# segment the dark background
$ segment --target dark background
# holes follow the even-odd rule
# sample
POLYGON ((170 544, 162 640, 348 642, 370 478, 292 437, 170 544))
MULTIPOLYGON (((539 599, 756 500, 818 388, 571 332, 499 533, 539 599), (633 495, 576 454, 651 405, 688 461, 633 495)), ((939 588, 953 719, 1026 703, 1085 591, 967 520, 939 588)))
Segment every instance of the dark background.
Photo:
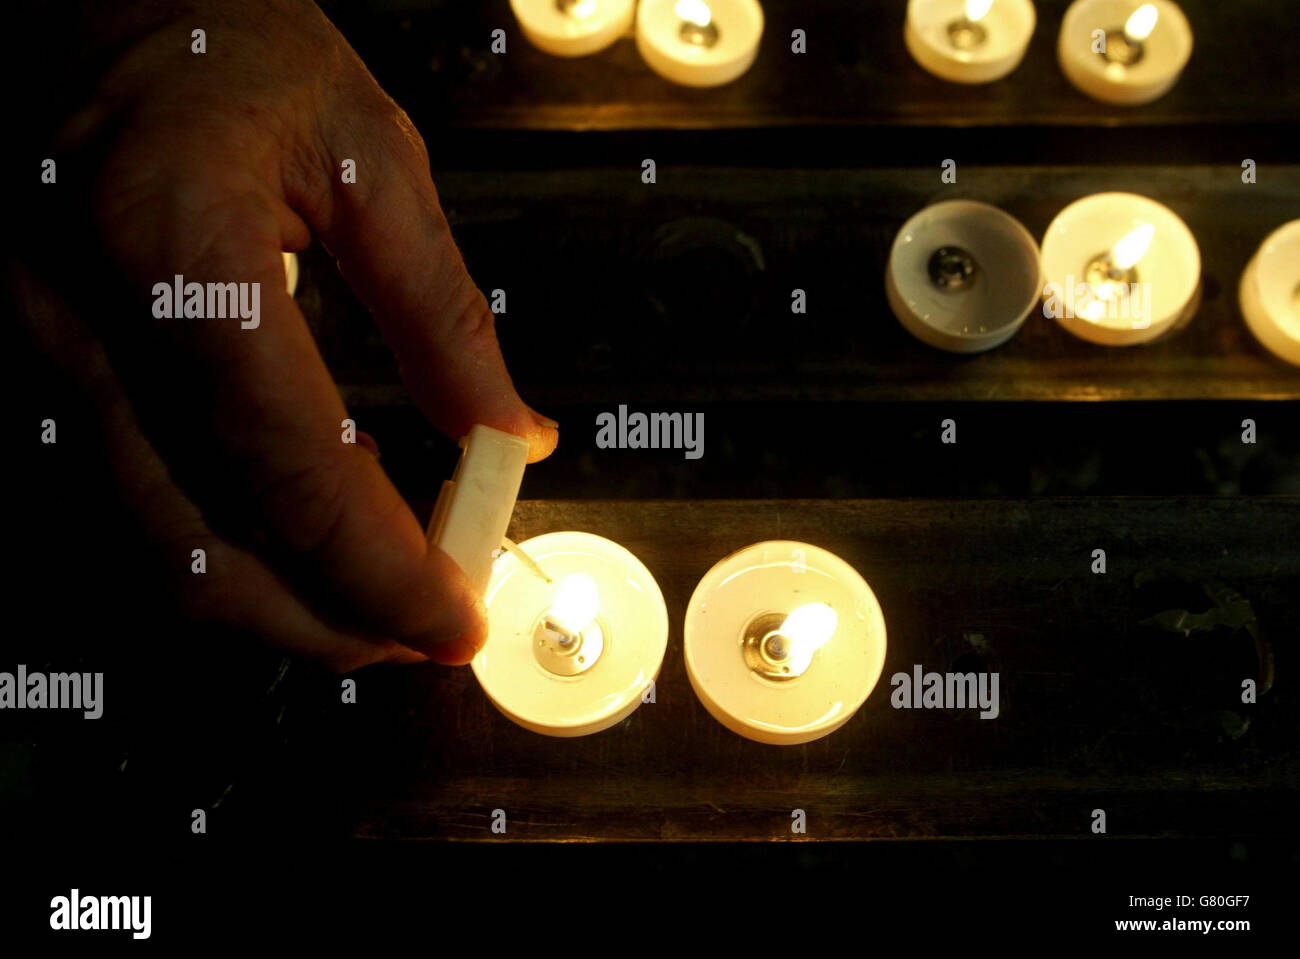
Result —
MULTIPOLYGON (((1246 331, 1235 301, 1240 271, 1268 232, 1300 214, 1300 25, 1286 2, 1186 0, 1197 47, 1178 87, 1156 103, 1128 111, 1091 102, 1071 88, 1054 61, 1063 2, 1039 0, 1039 25, 1022 67, 988 88, 946 85, 914 66, 901 43, 903 4, 766 0, 767 30, 756 66, 731 86, 706 92, 673 87, 644 68, 628 38, 596 56, 565 62, 529 48, 504 3, 330 4, 325 8, 426 136, 443 204, 479 286, 509 295, 497 330, 524 400, 562 423, 560 450, 527 472, 512 536, 580 527, 624 543, 655 572, 669 604, 671 630, 658 701, 602 735, 550 741, 513 726, 488 705, 467 669, 362 670, 356 707, 338 704, 338 679, 236 636, 210 634, 169 620, 100 484, 76 408, 30 357, 10 353, 9 408, 17 425, 57 417, 61 442, 14 457, 5 668, 105 670, 107 714, 99 721, 8 713, 0 730, 0 842, 15 916, 46 918, 50 896, 81 888, 154 894, 155 939, 262 924, 297 934, 435 929, 442 922, 557 911, 643 941, 678 917, 721 913, 716 932, 851 928, 907 935, 951 927, 1014 940, 1021 925, 1051 938, 1105 935, 1131 895, 1251 894, 1255 938, 1276 936, 1296 890, 1297 700, 1291 676, 1300 603, 1300 371, 1271 357, 1246 331), (974 358, 943 355, 908 338, 883 302, 884 258, 899 224, 926 203, 963 196, 1002 206, 1037 236, 1071 199, 1112 188, 1139 191, 1172 207, 1196 233, 1204 263, 1204 305, 1192 324, 1168 341, 1120 351, 1080 343, 1037 314, 1008 345, 974 358), (999 669, 1004 715, 989 723, 956 713, 890 710, 883 685, 850 724, 822 741, 778 751, 728 734, 696 703, 682 668, 680 622, 691 588, 729 550, 778 535, 814 541, 853 562, 881 596, 891 636, 886 669, 999 669), (705 457, 596 450, 594 416, 623 402, 635 409, 705 412, 705 457), (1201 612, 1222 603, 1222 586, 1249 602, 1250 616, 1183 635, 1150 622, 1162 610, 1201 612), (789 842, 789 809, 809 809, 809 837, 789 842), (507 807, 513 841, 493 839, 486 816, 507 807), (1268 689, 1252 707, 1238 701, 1243 676, 1268 689), (208 836, 189 835, 189 811, 208 809, 208 836), (809 316, 788 314, 792 288, 808 290, 809 316), (957 447, 938 443, 943 417, 959 421, 957 447), (1106 578, 1087 571, 1095 546, 1111 557, 1106 578), (487 52, 495 26, 509 32, 508 56, 487 52), (808 30, 809 54, 788 53, 792 28, 808 30), (1096 806, 1108 809, 1109 836, 1087 830, 1096 806), (958 184, 940 185, 939 164, 957 159, 958 184), (1243 158, 1259 162, 1259 183, 1240 184, 1243 158), (658 184, 640 183, 643 158, 658 162, 658 184), (1258 444, 1239 442, 1245 417, 1258 422, 1258 444)), ((376 436, 389 474, 423 517, 457 454, 410 406, 384 344, 319 247, 304 254, 298 297, 360 428, 376 436)))

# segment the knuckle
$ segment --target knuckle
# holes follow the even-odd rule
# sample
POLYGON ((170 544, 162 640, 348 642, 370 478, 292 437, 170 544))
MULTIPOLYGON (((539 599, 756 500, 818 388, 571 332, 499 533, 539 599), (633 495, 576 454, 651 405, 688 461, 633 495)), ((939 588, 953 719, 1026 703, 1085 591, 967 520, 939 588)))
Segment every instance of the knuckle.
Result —
POLYGON ((387 133, 386 142, 396 156, 409 165, 426 172, 429 166, 429 157, 426 143, 414 123, 405 111, 390 101, 391 107, 383 125, 387 133))
POLYGON ((459 347, 477 355, 497 348, 497 337, 495 327, 495 318, 485 298, 467 275, 460 287, 452 293, 452 305, 448 312, 451 319, 447 329, 448 338, 459 347))
POLYGON ((341 162, 335 162, 318 137, 306 135, 292 140, 282 154, 280 174, 284 191, 291 204, 300 209, 309 221, 319 223, 325 220, 327 212, 327 199, 341 162))
POLYGON ((408 115, 382 92, 381 98, 362 125, 361 138, 367 152, 367 165, 380 172, 376 175, 365 177, 358 176, 359 192, 363 199, 385 186, 390 178, 397 177, 415 187, 422 201, 426 202, 434 196, 427 148, 422 137, 408 115))

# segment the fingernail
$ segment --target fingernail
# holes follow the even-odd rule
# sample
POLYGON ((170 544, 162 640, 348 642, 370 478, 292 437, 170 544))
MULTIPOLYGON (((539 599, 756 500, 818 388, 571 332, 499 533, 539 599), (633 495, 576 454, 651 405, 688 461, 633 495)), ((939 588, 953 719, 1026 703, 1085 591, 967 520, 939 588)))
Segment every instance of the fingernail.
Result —
POLYGON ((363 447, 371 453, 376 459, 380 459, 380 452, 376 441, 371 435, 363 431, 358 430, 356 433, 357 444, 363 447))
POLYGON ((533 418, 540 426, 551 429, 559 429, 559 423, 536 412, 532 411, 533 418))

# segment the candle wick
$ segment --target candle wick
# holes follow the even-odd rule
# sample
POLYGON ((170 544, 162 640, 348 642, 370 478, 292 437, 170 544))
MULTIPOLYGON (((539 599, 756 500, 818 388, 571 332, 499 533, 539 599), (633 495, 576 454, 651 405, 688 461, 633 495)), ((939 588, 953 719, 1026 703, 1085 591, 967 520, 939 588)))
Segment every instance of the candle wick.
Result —
POLYGON ((517 558, 526 568, 549 583, 553 582, 536 561, 531 558, 525 551, 507 537, 502 537, 502 544, 504 548, 517 558))

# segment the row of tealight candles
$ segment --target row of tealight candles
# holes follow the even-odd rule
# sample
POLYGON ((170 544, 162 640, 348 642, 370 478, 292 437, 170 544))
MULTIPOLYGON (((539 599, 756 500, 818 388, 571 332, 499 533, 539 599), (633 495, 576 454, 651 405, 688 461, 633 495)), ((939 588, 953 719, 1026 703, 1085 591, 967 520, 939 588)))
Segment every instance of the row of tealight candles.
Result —
MULTIPOLYGON (((722 85, 736 79, 753 64, 764 29, 764 15, 756 0, 510 0, 524 34, 536 47, 555 55, 573 57, 596 53, 632 31, 639 52, 651 68, 673 82, 702 87, 722 85)), ((1104 102, 1139 105, 1158 98, 1173 86, 1190 57, 1193 41, 1191 28, 1178 6, 1170 0, 1136 3, 1131 0, 1076 0, 1064 17, 1058 43, 1058 58, 1065 75, 1082 91, 1104 102)), ((972 84, 992 82, 1010 73, 1022 60, 1036 26, 1036 10, 1031 0, 909 0, 904 31, 905 46, 924 69, 948 81, 972 84)))
MULTIPOLYGON (((462 442, 464 452, 452 480, 445 484, 428 526, 428 540, 455 560, 488 608, 489 638, 471 662, 473 671, 488 699, 510 720, 543 736, 578 737, 606 730, 630 716, 642 703, 653 701, 670 631, 664 597, 651 571, 626 548, 591 531, 548 532, 515 545, 505 538, 529 454, 528 441, 478 424, 462 442)), ((1131 194, 1112 193, 1090 196, 1067 207, 1049 227, 1042 258, 1022 225, 994 206, 956 199, 927 208, 906 224, 894 244, 887 281, 891 303, 908 329, 933 345, 964 351, 986 349, 1013 334, 1039 295, 1041 276, 1076 271, 1095 293, 1068 307, 1074 332, 1101 343, 1138 343, 1176 325, 1192 311, 1199 286, 1199 251, 1181 219, 1157 202, 1131 194), (1159 292, 1146 300, 1140 322, 1114 322, 1114 301, 1143 300, 1134 291, 1149 281, 1159 292)), ((702 706, 722 725, 745 738, 776 745, 802 744, 830 734, 852 718, 874 689, 883 671, 887 634, 882 609, 867 581, 845 560, 810 543, 779 540, 752 544, 719 560, 699 581, 687 606, 681 637, 687 677, 702 706)), ((1300 364, 1300 220, 1269 236, 1244 273, 1240 296, 1247 320, 1267 347, 1300 364)))
MULTIPOLYGON (((1181 218, 1163 204, 1136 194, 1110 191, 1082 198, 1061 210, 1048 227, 1040 249, 1024 226, 1004 210, 972 200, 944 201, 922 209, 901 227, 892 245, 885 280, 887 299, 897 318, 908 331, 928 345, 953 352, 972 353, 994 348, 1011 338, 1037 307, 1077 337, 1102 345, 1125 346, 1155 341, 1189 322, 1200 306, 1201 258, 1196 239, 1181 218)), ((1300 219, 1280 227, 1265 240, 1244 271, 1238 289, 1241 314, 1260 343, 1281 359, 1300 366, 1300 219)))
MULTIPOLYGON (((876 684, 885 660, 885 623, 878 601, 864 579, 839 557, 809 543, 771 540, 749 546, 719 561, 696 586, 685 615, 683 649, 688 678, 697 697, 712 716, 738 735, 774 745, 800 744, 829 734, 851 718, 876 684)), ((651 698, 667 647, 669 622, 662 594, 651 572, 625 547, 590 532, 562 531, 530 538, 497 560, 486 596, 490 637, 471 665, 486 695, 506 717, 537 733, 565 737, 588 735, 616 725, 651 698)))
POLYGON ((575 57, 598 52, 633 30, 638 51, 651 68, 671 81, 690 86, 707 87, 728 83, 746 72, 755 59, 764 27, 763 12, 757 0, 554 0, 511 0, 512 8, 526 37, 537 47, 553 55, 575 57))
MULTIPOLYGON (((1065 13, 1058 40, 1057 56, 1064 75, 1081 91, 1108 104, 1135 105, 1153 101, 1173 87, 1190 57, 1193 45, 1192 31, 1180 8, 1170 0, 1137 3, 1132 0, 1076 0, 1065 13)), ((1036 25, 1036 10, 1031 0, 909 0, 904 42, 916 61, 930 72, 948 81, 972 84, 993 82, 1013 71, 1023 59, 1036 25)))
MULTIPOLYGON (((1162 204, 1134 193, 1110 192, 1088 196, 1065 207, 1049 225, 1040 250, 1030 232, 1013 216, 991 205, 969 200, 946 200, 923 209, 901 226, 892 246, 884 280, 889 305, 903 326, 924 343, 952 352, 973 353, 995 348, 1013 337, 1037 305, 1070 332, 1090 342, 1116 347, 1156 341, 1192 319, 1200 300, 1201 259, 1198 244, 1183 220, 1162 204)), ((1238 284, 1238 302, 1245 322, 1258 341, 1278 358, 1300 366, 1300 220, 1293 220, 1269 234, 1249 262, 1238 284)), ((293 296, 298 282, 298 257, 285 252, 286 287, 293 296)))
MULTIPOLYGON (((471 666, 486 696, 512 721, 543 736, 578 737, 606 730, 656 698, 655 686, 667 647, 669 620, 663 596, 654 576, 634 554, 613 541, 586 531, 554 531, 514 544, 505 538, 530 451, 526 440, 477 424, 462 442, 464 452, 452 480, 445 484, 428 527, 428 540, 455 560, 488 607, 489 636, 471 666)), ((882 609, 868 584, 848 563, 818 546, 794 541, 770 541, 751 545, 720 560, 701 580, 688 603, 682 635, 688 679, 702 704, 724 726, 745 737, 770 744, 798 744, 827 735, 849 720, 870 694, 883 669, 886 637, 882 609)))
MULTIPOLYGON (((556 531, 513 544, 505 538, 529 454, 528 441, 478 424, 471 430, 453 479, 445 485, 428 527, 428 540, 455 560, 488 607, 489 639, 472 660, 472 670, 490 701, 510 720, 543 736, 579 737, 610 729, 657 696, 655 687, 667 648, 669 621, 663 595, 651 571, 625 547, 588 531, 556 531)), ((922 341, 965 353, 988 348, 1012 336, 1039 298, 1043 275, 1061 278, 1050 284, 1066 328, 1096 343, 1143 343, 1189 318, 1199 296, 1200 260, 1195 240, 1176 214, 1152 200, 1131 194, 1107 193, 1085 198, 1065 208, 1048 229, 1041 258, 1028 231, 1007 213, 986 204, 957 199, 929 207, 906 223, 895 242, 886 276, 889 299, 903 324, 922 341), (1091 292, 1074 300, 1073 275, 1091 292)), ((830 734, 852 718, 878 683, 885 659, 886 629, 882 608, 866 580, 845 560, 810 543, 779 540, 750 545, 719 560, 700 580, 687 605, 682 634, 686 675, 700 703, 721 725, 750 740, 777 745, 802 744, 830 734)), ((1283 358, 1300 364, 1300 220, 1271 234, 1246 268, 1239 288, 1243 314, 1262 343, 1283 358)))

